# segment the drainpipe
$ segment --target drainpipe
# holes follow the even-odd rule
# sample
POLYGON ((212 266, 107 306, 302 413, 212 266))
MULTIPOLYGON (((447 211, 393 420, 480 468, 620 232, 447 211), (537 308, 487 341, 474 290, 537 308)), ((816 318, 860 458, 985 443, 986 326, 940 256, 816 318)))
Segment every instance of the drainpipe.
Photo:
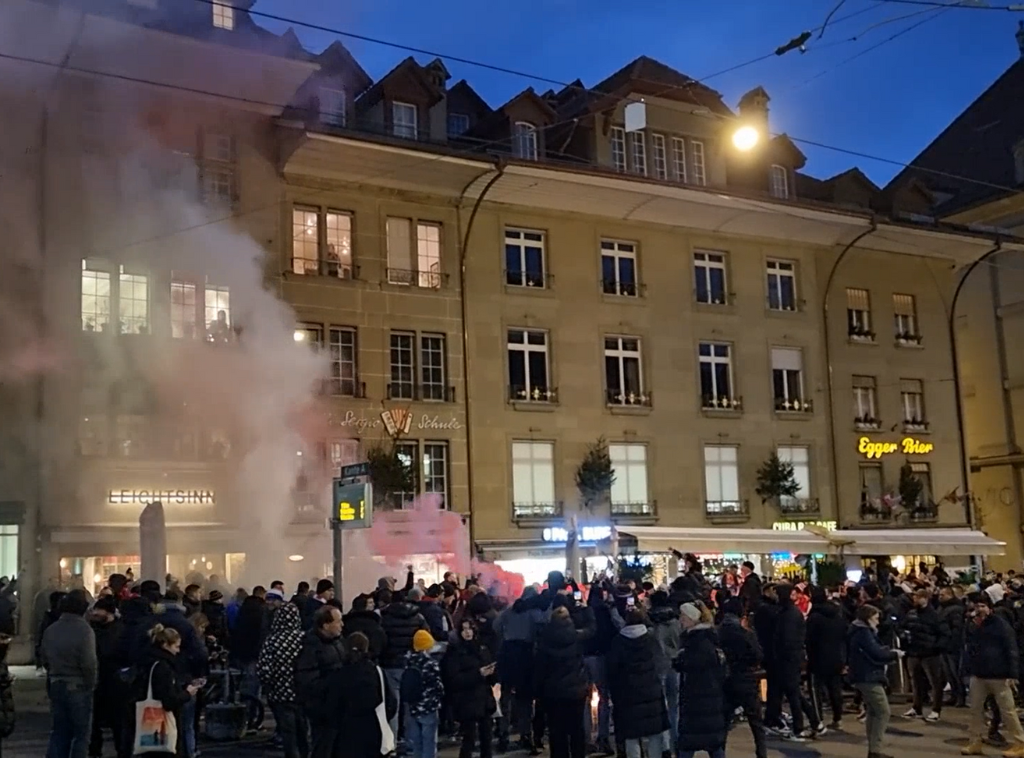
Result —
POLYGON ((831 356, 831 334, 829 326, 829 298, 832 284, 840 264, 857 243, 877 230, 877 220, 873 217, 869 228, 859 234, 843 248, 833 263, 826 281, 823 299, 823 308, 824 352, 827 371, 828 413, 828 424, 831 453, 833 496, 836 507, 837 526, 841 528, 843 525, 840 520, 840 495, 837 442, 835 415, 834 374, 831 356))
MULTIPOLYGON (((459 288, 462 326, 463 372, 465 429, 467 464, 467 485, 470 499, 469 540, 470 557, 476 557, 475 542, 475 525, 473 495, 474 491, 474 471, 472 463, 473 453, 470 390, 470 359, 468 318, 467 271, 468 244, 478 212, 484 200, 494 185, 503 175, 505 169, 504 162, 499 159, 495 162, 494 173, 487 182, 474 202, 470 211, 464 234, 459 241, 460 281, 459 288)), ((475 183, 488 174, 486 172, 467 183, 460 194, 459 201, 456 209, 459 229, 462 229, 462 211, 466 194, 475 183)))
MULTIPOLYGON (((960 454, 960 464, 966 522, 973 529, 975 522, 969 485, 969 461, 966 441, 960 370, 955 326, 956 312, 959 297, 965 284, 975 269, 989 258, 1000 251, 1002 244, 1001 239, 996 238, 994 246, 971 263, 961 277, 954 291, 948 313, 948 333, 951 349, 952 368, 960 454)), ((1001 362, 1006 357, 1002 349, 1000 353, 1001 362)), ((1000 378, 1004 382, 1006 377, 1004 373, 1000 378)), ((997 324, 997 336, 999 332, 997 324)))

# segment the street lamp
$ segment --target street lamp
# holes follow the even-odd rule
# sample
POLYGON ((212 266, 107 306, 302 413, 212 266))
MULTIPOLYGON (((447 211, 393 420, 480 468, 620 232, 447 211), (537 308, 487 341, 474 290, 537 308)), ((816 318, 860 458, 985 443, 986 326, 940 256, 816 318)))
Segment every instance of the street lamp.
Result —
POLYGON ((733 133, 732 140, 734 147, 741 152, 749 152, 757 145, 760 140, 760 133, 756 128, 750 125, 744 125, 739 128, 733 133))

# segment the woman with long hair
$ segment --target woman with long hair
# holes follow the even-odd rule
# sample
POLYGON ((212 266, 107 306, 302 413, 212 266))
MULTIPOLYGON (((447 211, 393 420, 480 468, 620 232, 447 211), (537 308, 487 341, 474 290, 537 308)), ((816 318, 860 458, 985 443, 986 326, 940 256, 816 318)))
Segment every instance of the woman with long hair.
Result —
MULTIPOLYGON (((202 686, 201 680, 186 683, 181 679, 176 659, 181 649, 181 636, 175 629, 156 624, 148 632, 150 645, 144 656, 134 687, 134 702, 138 703, 149 699, 151 687, 152 699, 160 701, 165 711, 173 715, 178 726, 178 738, 176 744, 167 748, 166 754, 187 758, 187 754, 182 723, 182 714, 185 704, 194 698, 196 693, 202 686)), ((155 754, 147 751, 147 755, 155 754)))
POLYGON ((369 639, 359 631, 347 637, 350 657, 341 674, 334 679, 331 692, 331 699, 337 694, 341 716, 339 733, 343 735, 336 758, 380 758, 382 751, 382 724, 387 725, 388 719, 396 713, 398 706, 397 694, 391 691, 381 671, 369 656, 369 639), (384 719, 378 718, 377 709, 384 703, 384 719))

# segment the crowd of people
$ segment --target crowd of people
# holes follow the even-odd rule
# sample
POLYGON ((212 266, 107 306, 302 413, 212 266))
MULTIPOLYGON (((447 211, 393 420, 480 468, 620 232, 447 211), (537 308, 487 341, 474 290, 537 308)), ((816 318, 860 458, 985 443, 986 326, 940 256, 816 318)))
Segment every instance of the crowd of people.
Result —
POLYGON ((945 707, 971 707, 969 755, 982 755, 986 744, 999 746, 1014 758, 1024 757, 1024 739, 1015 704, 1024 621, 1021 587, 1015 576, 991 576, 972 589, 952 584, 940 567, 897 579, 888 568, 835 588, 764 582, 748 563, 710 583, 696 558, 687 555, 686 572, 666 587, 602 578, 581 587, 557 571, 510 602, 496 589, 450 575, 428 588, 409 571, 404 587, 387 578, 343 609, 329 580, 301 584, 288 599, 282 582, 227 596, 210 582, 193 581, 182 591, 169 576, 165 590, 155 581, 132 582, 115 574, 94 602, 83 590, 54 594, 39 636, 39 663, 46 668, 53 723, 48 758, 101 757, 106 730, 119 758, 138 750, 137 704, 158 701, 175 720, 176 736, 166 752, 187 758, 198 756, 196 736, 210 692, 211 668, 234 669, 253 730, 265 701, 274 716, 275 738, 285 758, 372 758, 393 753, 435 758, 440 739, 460 744, 460 758, 519 750, 539 756, 548 744, 552 758, 583 758, 588 754, 689 758, 698 752, 724 758, 729 731, 744 722, 753 735, 755 758, 766 758, 769 738, 805 743, 844 728, 847 699, 865 728, 868 758, 886 758, 882 742, 890 717, 889 688, 906 670, 914 698, 904 717, 935 723, 945 707))

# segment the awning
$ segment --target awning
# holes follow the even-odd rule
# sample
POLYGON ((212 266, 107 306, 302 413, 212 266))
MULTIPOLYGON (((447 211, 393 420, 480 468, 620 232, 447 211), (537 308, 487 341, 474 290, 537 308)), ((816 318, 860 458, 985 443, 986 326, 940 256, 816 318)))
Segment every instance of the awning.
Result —
POLYGON ((851 542, 843 548, 846 555, 896 555, 977 556, 1004 555, 1006 543, 989 537, 982 532, 965 528, 947 529, 907 529, 845 530, 830 533, 833 540, 844 543, 851 542))
POLYGON ((637 549, 641 552, 665 553, 674 550, 684 553, 729 552, 748 554, 768 554, 780 552, 804 554, 825 553, 829 551, 829 541, 808 531, 780 531, 768 529, 744 528, 720 528, 620 527, 620 533, 634 536, 637 541, 637 549))

